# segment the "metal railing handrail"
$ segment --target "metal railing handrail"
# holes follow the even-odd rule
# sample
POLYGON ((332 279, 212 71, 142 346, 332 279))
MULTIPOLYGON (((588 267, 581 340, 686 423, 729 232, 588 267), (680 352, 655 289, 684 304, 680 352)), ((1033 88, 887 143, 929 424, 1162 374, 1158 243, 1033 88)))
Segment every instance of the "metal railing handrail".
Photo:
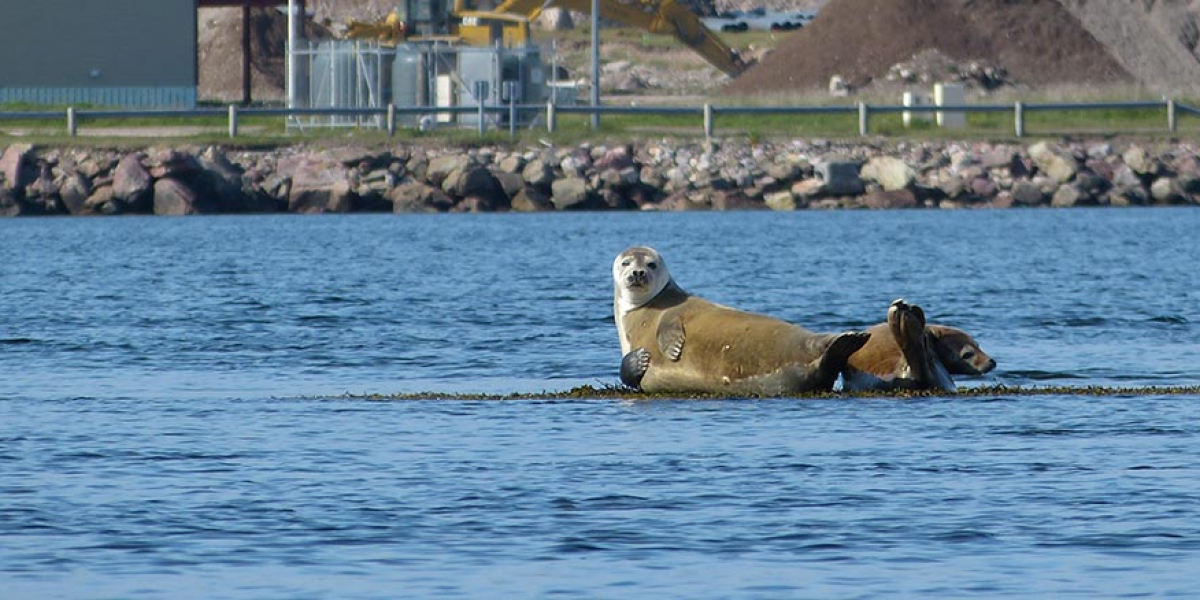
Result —
MULTIPOLYGON (((1025 114, 1031 111, 1116 110, 1167 109, 1166 130, 1176 132, 1178 115, 1200 116, 1200 109, 1166 99, 1160 101, 1129 101, 1080 103, 1060 102, 1028 103, 1017 101, 1011 104, 913 105, 873 105, 863 102, 852 105, 742 106, 674 106, 666 105, 644 106, 588 106, 545 104, 485 104, 449 106, 405 107, 289 108, 243 108, 236 105, 220 108, 130 110, 118 109, 79 109, 69 106, 65 112, 69 136, 76 136, 80 120, 90 119, 227 117, 230 137, 237 137, 240 118, 244 116, 336 116, 381 117, 389 134, 395 133, 397 115, 478 114, 478 126, 481 133, 486 129, 485 115, 509 114, 510 130, 515 135, 515 111, 528 112, 545 111, 545 126, 550 133, 556 129, 557 114, 610 115, 634 114, 693 116, 703 116, 703 133, 707 139, 714 135, 716 115, 778 115, 859 114, 859 135, 869 135, 872 114, 961 113, 982 113, 1013 112, 1016 137, 1025 136, 1025 114)), ((61 119, 64 111, 0 111, 0 121, 61 119)))

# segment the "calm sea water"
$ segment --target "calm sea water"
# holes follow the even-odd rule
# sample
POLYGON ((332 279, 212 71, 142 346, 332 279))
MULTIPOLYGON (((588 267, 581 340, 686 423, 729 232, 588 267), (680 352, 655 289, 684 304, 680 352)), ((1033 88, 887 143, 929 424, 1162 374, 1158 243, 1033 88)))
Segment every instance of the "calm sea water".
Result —
POLYGON ((932 320, 969 329, 1000 364, 986 379, 959 379, 961 385, 1163 386, 1200 384, 1200 211, 1119 209, 1059 211, 605 214, 54 219, 0 220, 0 596, 18 598, 762 597, 1195 596, 1200 559, 1200 397, 1165 395, 725 401, 506 400, 363 400, 349 394, 558 391, 584 384, 615 385, 619 351, 611 316, 610 260, 629 244, 650 244, 662 251, 681 286, 718 302, 784 317, 820 331, 864 327, 882 320, 889 300, 900 296, 923 305, 932 320))

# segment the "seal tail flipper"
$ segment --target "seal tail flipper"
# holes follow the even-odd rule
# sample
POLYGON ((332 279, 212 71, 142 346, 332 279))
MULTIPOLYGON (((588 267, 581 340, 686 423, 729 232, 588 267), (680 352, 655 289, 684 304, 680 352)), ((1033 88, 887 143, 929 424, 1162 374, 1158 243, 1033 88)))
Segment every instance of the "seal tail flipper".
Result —
POLYGON ((906 389, 929 390, 935 389, 951 393, 957 392, 957 388, 935 350, 936 338, 927 330, 924 312, 917 304, 909 304, 900 298, 892 302, 888 312, 888 323, 893 336, 900 347, 909 368, 911 379, 902 387, 906 389))
POLYGON ((640 389, 641 382, 649 368, 650 364, 651 353, 646 348, 636 348, 625 355, 622 359, 619 373, 621 382, 628 387, 635 389, 640 389))

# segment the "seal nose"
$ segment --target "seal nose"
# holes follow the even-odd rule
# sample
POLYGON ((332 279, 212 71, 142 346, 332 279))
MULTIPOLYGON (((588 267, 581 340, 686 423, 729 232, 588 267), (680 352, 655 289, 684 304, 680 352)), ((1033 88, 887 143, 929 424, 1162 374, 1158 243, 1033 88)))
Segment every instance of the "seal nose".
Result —
POLYGON ((996 366, 997 362, 993 359, 989 359, 989 360, 983 371, 985 373, 992 371, 996 366))

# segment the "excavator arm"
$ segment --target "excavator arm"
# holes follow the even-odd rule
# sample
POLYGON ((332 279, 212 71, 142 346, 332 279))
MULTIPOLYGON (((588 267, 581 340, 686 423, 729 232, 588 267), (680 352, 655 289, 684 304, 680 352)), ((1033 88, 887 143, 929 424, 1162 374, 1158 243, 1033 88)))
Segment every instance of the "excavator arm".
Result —
POLYGON ((407 35, 406 24, 402 21, 397 13, 391 12, 383 21, 374 23, 354 21, 349 21, 346 37, 353 39, 365 39, 378 42, 383 45, 394 46, 403 42, 407 35))
MULTIPOLYGON (((599 0, 600 17, 641 28, 652 33, 672 35, 706 59, 711 64, 732 77, 738 75, 749 66, 711 30, 706 27, 695 13, 675 0, 599 0)), ((507 0, 495 8, 493 12, 518 14, 532 21, 546 8, 561 8, 591 14, 591 0, 507 0)))

